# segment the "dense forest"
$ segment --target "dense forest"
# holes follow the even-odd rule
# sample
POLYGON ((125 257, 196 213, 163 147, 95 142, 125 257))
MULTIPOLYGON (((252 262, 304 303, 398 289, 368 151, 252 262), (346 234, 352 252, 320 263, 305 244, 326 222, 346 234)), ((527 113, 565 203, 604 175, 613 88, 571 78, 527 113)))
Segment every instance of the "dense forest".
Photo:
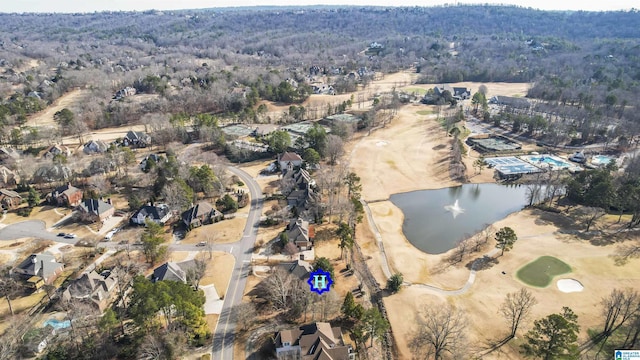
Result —
POLYGON ((563 133, 580 132, 586 142, 599 132, 597 119, 606 118, 607 125, 628 123, 637 128, 638 85, 640 81, 640 15, 637 11, 597 12, 572 12, 544 11, 508 6, 456 6, 425 8, 346 7, 258 8, 68 14, 0 14, 0 121, 3 125, 2 140, 20 143, 30 136, 26 130, 11 137, 10 128, 23 124, 28 114, 38 111, 73 88, 89 88, 92 96, 73 112, 80 125, 66 129, 66 133, 151 120, 153 114, 222 114, 238 121, 251 122, 271 121, 260 116, 266 109, 257 106, 261 99, 293 104, 302 103, 312 91, 307 84, 313 75, 326 75, 337 92, 350 91, 367 84, 371 72, 391 72, 411 68, 420 73, 419 83, 473 81, 533 82, 529 97, 545 100, 542 111, 553 114, 569 123, 563 133), (151 94, 142 104, 111 100, 118 91, 133 86, 138 94, 151 94), (358 81, 340 77, 362 69, 367 70, 358 81))

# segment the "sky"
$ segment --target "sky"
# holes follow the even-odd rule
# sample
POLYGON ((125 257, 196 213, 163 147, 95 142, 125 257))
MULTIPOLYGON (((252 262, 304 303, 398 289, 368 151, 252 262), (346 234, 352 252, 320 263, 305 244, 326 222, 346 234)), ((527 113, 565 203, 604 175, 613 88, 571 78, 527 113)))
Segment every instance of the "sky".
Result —
MULTIPOLYGON (((281 5, 295 6, 323 5, 391 6, 432 6, 457 3, 488 3, 492 1, 466 0, 364 0, 264 0, 260 1, 254 0, 0 0, 0 12, 51 12, 72 13, 77 12, 151 10, 149 9, 163 10, 194 9, 218 7, 281 5)), ((599 0, 499 0, 495 2, 547 10, 587 10, 591 11, 614 10, 626 10, 640 7, 638 0, 611 0, 607 1, 599 0)))

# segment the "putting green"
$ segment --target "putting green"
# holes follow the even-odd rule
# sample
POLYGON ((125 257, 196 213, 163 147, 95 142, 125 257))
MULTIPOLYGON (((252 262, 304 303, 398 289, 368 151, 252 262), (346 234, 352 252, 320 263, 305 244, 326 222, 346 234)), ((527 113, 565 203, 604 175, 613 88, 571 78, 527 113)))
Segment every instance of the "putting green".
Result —
POLYGON ((516 274, 517 278, 530 286, 541 287, 545 287, 549 285, 555 276, 571 272, 571 267, 562 261, 554 257, 548 256, 543 256, 527 264, 518 270, 516 274))

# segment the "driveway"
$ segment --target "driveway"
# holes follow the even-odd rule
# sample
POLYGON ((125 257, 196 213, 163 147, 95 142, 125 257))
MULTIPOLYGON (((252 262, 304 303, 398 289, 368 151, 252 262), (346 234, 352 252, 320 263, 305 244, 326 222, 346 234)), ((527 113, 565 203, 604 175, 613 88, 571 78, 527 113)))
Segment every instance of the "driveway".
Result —
POLYGON ((66 239, 61 236, 59 236, 46 230, 46 225, 44 221, 38 220, 29 220, 22 222, 8 225, 0 230, 0 240, 14 240, 22 238, 29 238, 29 237, 42 239, 74 245, 79 239, 66 239))

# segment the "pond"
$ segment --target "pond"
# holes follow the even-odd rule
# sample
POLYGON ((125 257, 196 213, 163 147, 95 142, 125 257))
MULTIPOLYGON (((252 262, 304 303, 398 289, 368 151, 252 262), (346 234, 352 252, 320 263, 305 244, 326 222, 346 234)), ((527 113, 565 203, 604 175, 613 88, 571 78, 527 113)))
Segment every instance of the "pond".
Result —
POLYGON ((408 241, 421 250, 430 254, 438 254, 443 253, 455 247, 458 241, 480 231, 486 226, 504 218, 511 213, 521 210, 527 203, 527 187, 515 185, 510 186, 497 184, 467 184, 460 186, 435 190, 423 190, 391 195, 390 200, 395 206, 401 209, 404 215, 403 232, 408 241))

